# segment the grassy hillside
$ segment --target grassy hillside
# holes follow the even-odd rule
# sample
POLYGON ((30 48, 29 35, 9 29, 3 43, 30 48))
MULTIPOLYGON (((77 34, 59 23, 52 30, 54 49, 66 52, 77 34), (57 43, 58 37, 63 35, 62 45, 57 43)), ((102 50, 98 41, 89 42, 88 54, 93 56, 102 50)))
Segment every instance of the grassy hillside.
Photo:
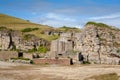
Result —
MULTIPOLYGON (((16 30, 23 31, 23 33, 28 34, 33 34, 38 37, 43 38, 49 41, 50 41, 55 38, 53 37, 55 36, 50 36, 52 37, 45 35, 44 35, 40 33, 46 30, 50 30, 54 28, 48 26, 34 23, 30 22, 27 20, 25 20, 18 18, 3 14, 0 14, 0 27, 7 27, 5 28, 16 30), (30 30, 31 29, 33 30, 30 30)), ((56 39, 56 36, 55 37, 56 39)))
POLYGON ((65 32, 80 32, 81 30, 75 27, 71 27, 63 26, 64 27, 57 28, 57 30, 65 32))
POLYGON ((87 22, 86 25, 94 25, 98 27, 107 28, 113 30, 115 30, 120 31, 120 29, 112 26, 106 25, 108 24, 101 23, 91 22, 87 22))
POLYGON ((29 20, 25 20, 18 18, 14 17, 3 14, 0 14, 0 26, 6 26, 4 27, 10 28, 16 30, 21 30, 28 27, 35 28, 33 27, 42 28, 44 27, 45 28, 51 28, 49 26, 37 24, 27 21, 29 20))
POLYGON ((79 32, 80 30, 76 28, 72 28, 64 26, 65 27, 55 28, 51 27, 46 25, 44 25, 33 23, 27 20, 25 20, 18 18, 3 14, 0 14, 0 27, 5 27, 9 29, 17 30, 23 32, 25 34, 32 34, 38 37, 43 38, 49 41, 56 39, 60 36, 56 35, 50 35, 50 36, 43 33, 46 31, 60 32, 58 31, 62 32, 74 32, 72 31, 77 32, 75 31, 79 32))

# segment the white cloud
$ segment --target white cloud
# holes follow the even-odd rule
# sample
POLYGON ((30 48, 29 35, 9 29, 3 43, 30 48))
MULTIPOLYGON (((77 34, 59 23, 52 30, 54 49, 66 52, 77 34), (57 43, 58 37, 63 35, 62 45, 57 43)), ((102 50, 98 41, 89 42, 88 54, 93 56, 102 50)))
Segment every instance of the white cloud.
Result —
POLYGON ((111 14, 106 16, 94 17, 89 17, 91 18, 85 17, 86 18, 82 17, 77 16, 79 17, 72 17, 68 15, 63 14, 65 15, 54 13, 48 12, 50 13, 39 15, 41 16, 38 16, 32 20, 30 21, 34 21, 34 22, 42 24, 51 26, 56 27, 67 26, 71 27, 75 27, 82 28, 88 21, 92 21, 104 23, 112 26, 116 26, 116 27, 120 28, 120 22, 119 24, 120 18, 120 14, 116 13, 118 14, 111 14))
POLYGON ((109 25, 114 26, 120 29, 120 22, 119 24, 120 18, 114 18, 116 19, 112 19, 102 20, 98 20, 95 22, 101 22, 109 25))
POLYGON ((37 12, 32 12, 32 15, 37 15, 37 12))
POLYGON ((120 13, 116 13, 118 14, 113 14, 102 16, 96 17, 92 17, 88 19, 95 20, 107 19, 120 18, 120 13))
POLYGON ((53 13, 47 13, 45 17, 51 19, 58 20, 67 21, 71 21, 72 22, 77 21, 75 19, 65 16, 53 13))
POLYGON ((56 27, 67 26, 72 27, 76 27, 80 28, 81 27, 79 23, 80 23, 79 20, 76 19, 72 17, 66 16, 68 15, 64 15, 53 13, 49 13, 45 14, 40 16, 40 17, 33 20, 34 21, 38 23, 41 23, 42 24, 51 26, 56 27))
POLYGON ((98 22, 104 23, 112 26, 116 26, 116 27, 120 28, 120 22, 119 24, 120 18, 120 13, 115 13, 117 14, 111 14, 103 16, 98 17, 94 17, 88 18, 88 20, 98 22))

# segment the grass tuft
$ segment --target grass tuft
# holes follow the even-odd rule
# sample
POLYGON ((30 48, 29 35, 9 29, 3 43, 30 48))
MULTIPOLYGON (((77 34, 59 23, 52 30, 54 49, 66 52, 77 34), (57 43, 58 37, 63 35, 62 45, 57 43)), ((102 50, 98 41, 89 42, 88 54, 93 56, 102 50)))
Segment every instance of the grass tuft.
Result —
POLYGON ((110 73, 108 74, 104 74, 97 76, 93 76, 89 78, 85 79, 86 80, 119 80, 120 76, 119 76, 115 73, 110 73))

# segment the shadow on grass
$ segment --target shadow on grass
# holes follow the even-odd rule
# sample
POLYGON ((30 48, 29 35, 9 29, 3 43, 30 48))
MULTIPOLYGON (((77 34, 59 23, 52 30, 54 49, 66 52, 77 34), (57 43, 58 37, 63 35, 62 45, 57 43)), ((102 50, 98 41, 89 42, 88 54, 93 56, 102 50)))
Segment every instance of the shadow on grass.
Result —
POLYGON ((111 73, 107 74, 104 74, 96 76, 94 76, 84 79, 85 80, 119 80, 120 76, 119 76, 115 73, 111 73))

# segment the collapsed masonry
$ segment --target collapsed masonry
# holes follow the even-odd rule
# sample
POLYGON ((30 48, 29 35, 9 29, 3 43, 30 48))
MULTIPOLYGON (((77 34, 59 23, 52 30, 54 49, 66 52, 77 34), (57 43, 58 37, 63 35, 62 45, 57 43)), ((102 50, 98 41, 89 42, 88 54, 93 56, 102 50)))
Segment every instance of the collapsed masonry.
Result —
POLYGON ((119 64, 120 62, 120 30, 115 28, 111 27, 105 25, 103 26, 92 24, 87 24, 81 31, 80 33, 70 32, 72 33, 63 33, 60 37, 59 39, 52 41, 51 45, 51 49, 50 56, 51 58, 56 57, 70 57, 77 61, 78 59, 77 54, 74 53, 76 52, 80 52, 84 55, 85 61, 88 61, 92 63, 96 63, 109 64, 119 64))
POLYGON ((37 38, 36 36, 29 34, 23 34, 23 33, 18 31, 4 30, 0 30, 0 50, 11 50, 15 49, 25 51, 32 50, 30 49, 36 48, 36 49, 40 46, 48 47, 49 43, 49 42, 41 38, 37 38))
POLYGON ((66 33, 68 34, 64 33, 62 34, 61 34, 60 38, 51 42, 51 48, 52 54, 49 55, 52 57, 57 56, 55 57, 61 56, 65 57, 62 55, 67 55, 65 56, 69 55, 67 53, 69 52, 66 52, 72 50, 74 46, 73 47, 74 44, 72 40, 71 39, 72 34, 70 33, 66 33))
MULTIPOLYGON (((63 59, 68 58, 72 58, 76 63, 78 60, 78 53, 81 52, 84 57, 84 61, 88 61, 92 63, 112 64, 120 64, 120 30, 115 28, 114 28, 104 25, 101 26, 98 22, 98 24, 87 24, 79 33, 77 32, 72 32, 64 33, 60 34, 60 38, 51 42, 51 51, 47 53, 48 54, 44 57, 48 57, 48 60, 52 59, 51 62, 52 63, 56 62, 57 59, 55 59, 55 62, 53 58, 61 58, 63 59)), ((25 51, 28 50, 35 48, 39 48, 37 47, 42 46, 48 47, 50 46, 49 42, 46 41, 46 40, 39 38, 36 37, 32 35, 26 34, 25 35, 20 32, 16 31, 6 30, 0 30, 0 50, 10 50, 15 48, 21 50, 25 51)), ((62 63, 63 61, 63 60, 59 62, 62 63)), ((42 60, 43 62, 47 60, 42 60)), ((68 60, 67 61, 68 63, 68 60)))

